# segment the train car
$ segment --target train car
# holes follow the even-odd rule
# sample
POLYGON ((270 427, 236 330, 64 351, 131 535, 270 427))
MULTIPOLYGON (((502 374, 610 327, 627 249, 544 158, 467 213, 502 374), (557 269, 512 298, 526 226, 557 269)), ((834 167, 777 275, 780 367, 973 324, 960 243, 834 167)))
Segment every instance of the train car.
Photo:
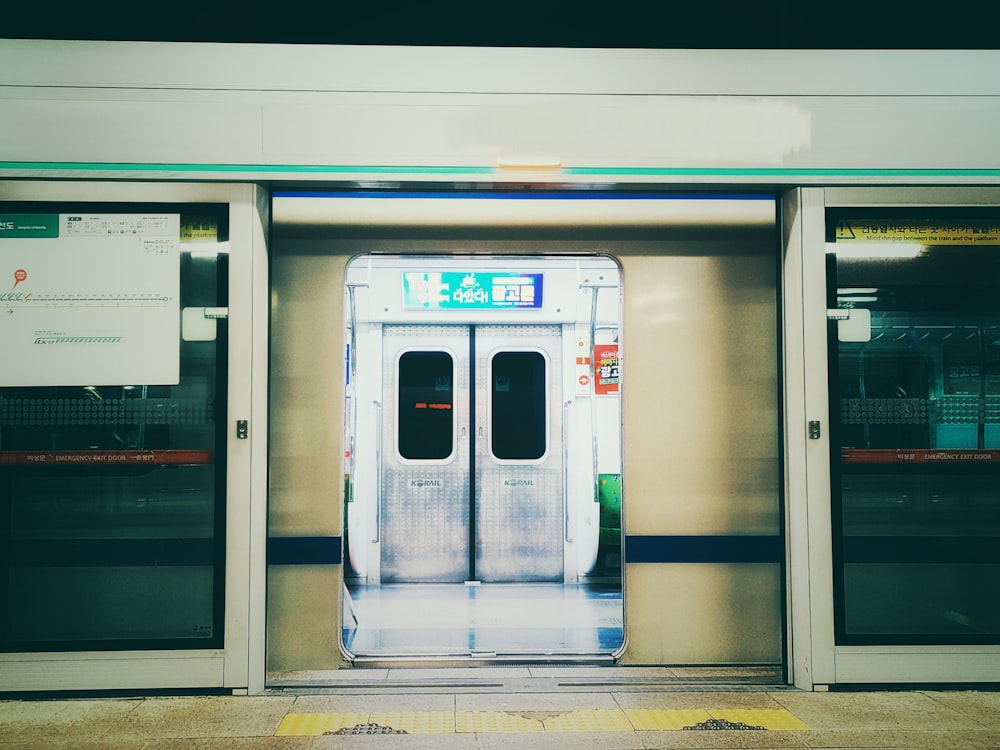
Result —
POLYGON ((649 667, 644 678, 696 680, 710 674, 810 689, 863 684, 994 683, 1000 671, 1000 613, 997 609, 1000 321, 1000 149, 993 134, 1000 108, 997 52, 473 49, 0 41, 0 480, 0 692, 210 689, 256 693, 272 687, 328 685, 371 669, 476 668, 515 665, 649 667))

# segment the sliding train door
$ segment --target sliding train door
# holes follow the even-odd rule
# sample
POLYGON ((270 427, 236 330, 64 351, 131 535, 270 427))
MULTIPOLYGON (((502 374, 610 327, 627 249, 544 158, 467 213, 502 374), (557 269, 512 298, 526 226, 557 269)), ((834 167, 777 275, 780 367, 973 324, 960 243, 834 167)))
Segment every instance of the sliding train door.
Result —
POLYGON ((382 582, 461 582, 469 579, 470 520, 469 379, 468 351, 470 335, 466 326, 386 326, 383 330, 383 381, 378 448, 381 458, 377 535, 374 539, 380 546, 380 578, 382 582))
POLYGON ((561 326, 475 325, 385 325, 382 330, 383 386, 380 413, 380 455, 378 533, 381 583, 563 581, 565 461, 558 387, 562 337, 561 326))
POLYGON ((563 412, 559 390, 562 334, 560 326, 482 326, 475 328, 476 410, 475 436, 477 464, 474 498, 476 538, 475 575, 478 580, 496 582, 563 581, 566 459, 563 449, 563 412))

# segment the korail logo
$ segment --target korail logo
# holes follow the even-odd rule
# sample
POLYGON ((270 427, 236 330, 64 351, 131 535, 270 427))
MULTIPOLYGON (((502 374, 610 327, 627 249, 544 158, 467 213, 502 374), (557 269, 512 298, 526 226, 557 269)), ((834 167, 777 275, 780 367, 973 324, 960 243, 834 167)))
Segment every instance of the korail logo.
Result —
POLYGON ((435 479, 412 479, 410 482, 410 487, 416 488, 431 487, 441 487, 442 484, 441 480, 435 479))

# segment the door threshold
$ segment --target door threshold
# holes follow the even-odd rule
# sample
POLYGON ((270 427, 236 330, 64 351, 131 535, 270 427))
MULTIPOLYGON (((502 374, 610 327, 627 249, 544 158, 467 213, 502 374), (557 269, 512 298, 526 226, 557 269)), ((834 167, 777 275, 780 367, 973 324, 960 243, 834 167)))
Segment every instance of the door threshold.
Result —
POLYGON ((588 692, 607 690, 641 692, 677 691, 681 692, 752 691, 789 689, 781 665, 722 667, 663 667, 623 666, 591 662, 514 664, 461 662, 444 665, 440 660, 435 662, 389 663, 368 662, 343 669, 273 673, 268 676, 267 688, 271 690, 309 693, 324 692, 351 692, 355 693, 388 692, 456 693, 463 692, 588 692))

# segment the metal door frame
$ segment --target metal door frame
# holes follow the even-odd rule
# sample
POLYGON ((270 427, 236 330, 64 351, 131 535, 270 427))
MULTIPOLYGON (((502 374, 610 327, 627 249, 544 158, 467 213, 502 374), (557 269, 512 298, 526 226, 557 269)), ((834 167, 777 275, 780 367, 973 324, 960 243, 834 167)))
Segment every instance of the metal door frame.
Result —
POLYGON ((0 181, 0 200, 96 203, 221 203, 229 206, 230 236, 225 250, 229 257, 228 345, 228 406, 225 527, 218 532, 225 537, 224 647, 217 649, 193 649, 99 652, 21 653, 0 655, 0 688, 11 691, 192 688, 229 688, 240 694, 261 692, 265 682, 265 613, 267 481, 267 443, 268 269, 264 228, 267 223, 267 194, 258 186, 248 184, 124 182, 34 182, 0 181), (246 420, 246 432, 237 431, 237 423, 246 420))

